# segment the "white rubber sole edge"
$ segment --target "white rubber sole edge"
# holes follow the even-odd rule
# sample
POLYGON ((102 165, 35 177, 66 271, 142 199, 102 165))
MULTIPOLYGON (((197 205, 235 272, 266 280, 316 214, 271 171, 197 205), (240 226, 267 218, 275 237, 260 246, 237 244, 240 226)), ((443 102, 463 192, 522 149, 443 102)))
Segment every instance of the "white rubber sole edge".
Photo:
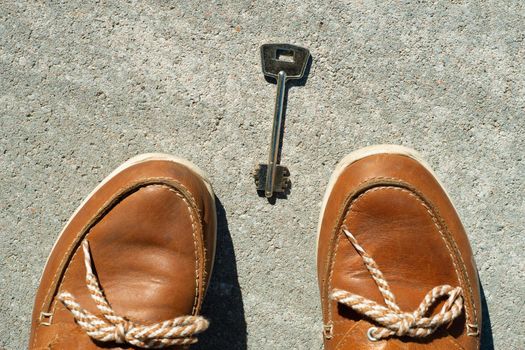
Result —
MULTIPOLYGON (((186 159, 162 153, 144 153, 136 156, 126 161, 114 170, 101 182, 95 188, 82 202, 77 208, 73 214, 72 214, 55 241, 46 261, 42 275, 43 275, 51 254, 54 250, 63 233, 80 210, 102 186, 108 182, 119 173, 132 166, 149 161, 153 161, 157 160, 164 161, 168 161, 180 164, 188 168, 202 178, 209 193, 212 198, 212 209, 215 221, 217 223, 217 215, 215 201, 215 197, 213 189, 207 175, 198 167, 186 159)), ((215 256, 212 256, 212 263, 209 275, 211 277, 213 271, 215 256)), ((215 255, 216 243, 216 239, 213 251, 215 255)))
MULTIPOLYGON (((368 156, 380 154, 393 154, 402 155, 414 159, 424 166, 425 169, 431 173, 444 190, 444 187, 430 166, 421 156, 418 152, 410 148, 404 146, 383 144, 384 145, 375 145, 362 148, 351 153, 344 157, 337 165, 329 180, 326 191, 324 195, 319 218, 316 249, 316 258, 317 256, 320 236, 322 221, 329 197, 335 184, 345 169, 348 166, 368 156)), ((449 198, 448 193, 445 192, 449 198)))

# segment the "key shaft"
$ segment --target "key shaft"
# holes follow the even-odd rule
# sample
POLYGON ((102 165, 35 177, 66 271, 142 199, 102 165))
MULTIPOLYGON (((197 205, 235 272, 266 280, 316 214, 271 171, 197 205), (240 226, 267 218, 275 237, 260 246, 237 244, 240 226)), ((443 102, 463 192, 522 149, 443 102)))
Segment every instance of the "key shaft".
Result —
POLYGON ((293 45, 281 43, 263 44, 260 50, 262 71, 265 76, 271 78, 276 79, 277 87, 272 130, 268 160, 268 164, 259 164, 255 169, 253 173, 258 193, 270 199, 276 193, 286 195, 291 187, 290 177, 290 173, 287 167, 279 164, 279 157, 283 124, 284 102, 286 91, 286 81, 301 79, 304 75, 310 56, 308 49, 293 45))
POLYGON ((273 123, 267 171, 265 185, 265 195, 268 199, 273 196, 276 173, 276 167, 278 160, 279 147, 282 124, 284 101, 285 95, 286 81, 287 77, 285 71, 279 71, 277 78, 277 89, 273 123))

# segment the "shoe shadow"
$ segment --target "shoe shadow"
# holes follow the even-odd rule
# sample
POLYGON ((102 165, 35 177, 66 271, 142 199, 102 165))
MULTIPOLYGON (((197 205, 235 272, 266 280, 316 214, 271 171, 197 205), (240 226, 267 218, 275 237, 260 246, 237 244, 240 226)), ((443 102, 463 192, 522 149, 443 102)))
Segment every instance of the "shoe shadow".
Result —
POLYGON ((201 314, 210 320, 210 328, 200 335, 198 343, 191 347, 191 349, 200 350, 232 349, 239 350, 247 350, 247 331, 241 290, 239 286, 235 254, 224 208, 220 200, 216 197, 217 217, 217 246, 214 267, 209 288, 206 296, 201 314))
POLYGON ((480 281, 480 289, 482 309, 482 324, 480 345, 480 350, 494 350, 494 346, 493 339, 492 329, 488 307, 485 296, 483 287, 480 281))

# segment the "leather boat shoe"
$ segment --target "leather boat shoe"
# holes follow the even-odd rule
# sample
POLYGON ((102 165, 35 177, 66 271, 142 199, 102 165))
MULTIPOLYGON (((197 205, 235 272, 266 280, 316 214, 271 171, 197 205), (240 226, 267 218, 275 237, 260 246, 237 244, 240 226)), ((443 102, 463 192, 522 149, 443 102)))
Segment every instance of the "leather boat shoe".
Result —
POLYGON ((329 183, 322 209, 319 228, 317 265, 323 315, 324 350, 367 349, 460 349, 471 350, 479 348, 479 331, 481 327, 480 293, 477 272, 467 236, 455 209, 446 193, 430 169, 415 151, 404 147, 383 145, 366 148, 350 154, 339 164, 329 183))
POLYGON ((72 216, 57 240, 46 264, 35 300, 29 349, 74 349, 185 348, 197 341, 196 335, 208 328, 208 321, 199 314, 212 269, 216 238, 216 223, 215 200, 211 187, 200 171, 187 161, 163 154, 147 154, 133 158, 117 169, 94 190, 72 216))

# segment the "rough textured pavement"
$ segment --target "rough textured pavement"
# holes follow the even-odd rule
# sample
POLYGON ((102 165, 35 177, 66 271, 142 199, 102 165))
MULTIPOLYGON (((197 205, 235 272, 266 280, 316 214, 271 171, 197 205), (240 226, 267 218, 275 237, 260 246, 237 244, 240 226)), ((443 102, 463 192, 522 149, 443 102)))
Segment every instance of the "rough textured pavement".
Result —
POLYGON ((525 7, 523 1, 355 1, 340 5, 298 0, 262 2, 244 1, 151 1, 143 2, 103 1, 93 4, 83 1, 1 1, 0 8, 0 237, 0 349, 23 349, 27 344, 33 298, 45 260, 59 231, 85 195, 120 163, 136 154, 153 151, 171 153, 190 159, 209 174, 219 199, 220 234, 217 267, 204 312, 214 324, 195 349, 320 349, 321 327, 315 264, 315 238, 321 199, 331 171, 343 155, 368 144, 392 143, 415 147, 428 160, 450 192, 471 239, 488 307, 483 332, 483 349, 523 349, 525 345, 524 211, 525 7), (291 169, 293 185, 291 196, 272 205, 255 195, 251 171, 258 162, 265 160, 270 134, 275 85, 267 83, 260 72, 258 46, 268 42, 289 42, 310 48, 313 58, 307 81, 289 89, 282 162, 291 169))

